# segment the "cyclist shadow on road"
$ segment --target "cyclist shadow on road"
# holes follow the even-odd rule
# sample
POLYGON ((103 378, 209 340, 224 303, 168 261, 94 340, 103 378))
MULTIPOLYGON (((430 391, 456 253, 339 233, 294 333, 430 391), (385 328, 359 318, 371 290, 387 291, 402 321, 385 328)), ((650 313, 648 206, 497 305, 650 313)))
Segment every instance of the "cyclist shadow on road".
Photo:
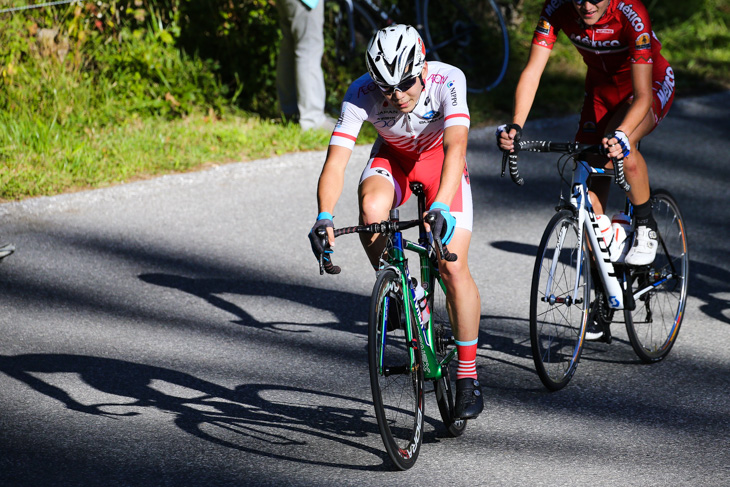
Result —
MULTIPOLYGON (((13 356, 0 355, 0 371, 27 385, 35 391, 60 402, 71 410, 96 416, 121 419, 145 415, 155 410, 173 414, 175 425, 185 432, 215 444, 264 458, 355 470, 390 470, 389 459, 381 447, 378 429, 370 402, 350 396, 275 384, 246 384, 230 389, 183 372, 121 360, 70 354, 26 354, 13 356), (95 392, 83 394, 85 398, 97 397, 100 401, 92 404, 79 402, 73 397, 85 386, 93 388, 95 392), (353 458, 352 449, 360 452, 356 457, 365 459, 359 464, 345 464, 345 458, 353 458), (69 384, 67 375, 63 376, 63 387, 57 374, 75 374, 80 382, 69 384), (343 454, 322 455, 322 451, 338 452, 343 454), (369 461, 362 453, 373 456, 369 461)), ((425 438, 426 442, 437 441, 437 431, 431 427, 425 438)), ((113 435, 99 441, 115 442, 113 435)), ((43 462, 62 461, 44 457, 43 462)), ((45 471, 55 471, 44 464, 45 471)), ((438 423, 431 419, 432 427, 438 423)))
MULTIPOLYGON (((309 332, 308 327, 322 327, 344 329, 358 333, 366 334, 366 330, 358 331, 359 327, 354 326, 356 322, 367 321, 368 297, 342 291, 313 289, 306 286, 287 284, 281 282, 241 279, 209 278, 194 278, 164 273, 140 274, 139 279, 147 283, 179 290, 201 298, 214 306, 235 316, 234 323, 276 332, 305 333, 309 332), (278 298, 316 309, 311 319, 305 323, 301 321, 283 321, 265 322, 258 320, 241 306, 220 296, 225 294, 239 295, 249 297, 264 297, 270 299, 278 298), (334 315, 338 321, 323 322, 321 318, 334 315)), ((301 313, 291 315, 301 317, 301 313)))

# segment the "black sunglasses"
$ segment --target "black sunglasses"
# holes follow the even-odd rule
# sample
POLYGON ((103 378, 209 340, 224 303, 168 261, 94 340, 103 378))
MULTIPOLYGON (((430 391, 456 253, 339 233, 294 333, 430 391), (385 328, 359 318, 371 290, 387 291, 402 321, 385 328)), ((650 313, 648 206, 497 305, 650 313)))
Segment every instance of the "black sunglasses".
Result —
POLYGON ((397 90, 404 92, 413 87, 417 80, 419 76, 413 76, 404 80, 395 86, 376 84, 385 95, 392 95, 396 89, 397 90))
POLYGON ((602 0, 573 0, 575 4, 579 6, 583 4, 586 1, 589 3, 593 4, 591 5, 596 5, 602 1, 602 0))

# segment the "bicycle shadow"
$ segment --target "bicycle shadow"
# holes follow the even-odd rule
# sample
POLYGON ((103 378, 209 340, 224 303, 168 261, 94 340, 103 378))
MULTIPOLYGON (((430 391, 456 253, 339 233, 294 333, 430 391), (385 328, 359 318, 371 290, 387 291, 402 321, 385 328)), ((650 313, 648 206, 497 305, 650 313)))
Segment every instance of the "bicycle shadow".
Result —
MULTIPOLYGON (((0 355, 0 371, 25 384, 35 391, 58 401, 70 410, 91 415, 121 420, 146 414, 155 409, 173 415, 175 425, 186 433, 220 446, 263 458, 351 470, 393 470, 383 447, 370 447, 366 438, 375 437, 380 440, 371 402, 349 396, 299 387, 274 384, 243 384, 231 389, 180 371, 116 359, 68 354, 25 354, 13 356, 0 355), (63 387, 52 383, 53 379, 44 374, 76 374, 83 384, 92 388, 101 396, 113 395, 115 400, 88 404, 78 401, 63 387), (315 446, 323 441, 337 443, 335 448, 326 447, 328 451, 356 450, 378 460, 369 464, 342 463, 348 454, 326 461, 315 446)), ((432 426, 424 435, 424 444, 436 442, 447 435, 440 421, 426 417, 424 421, 432 426)))
MULTIPOLYGON (((718 265, 709 264, 692 258, 690 248, 689 278, 688 295, 699 300, 704 304, 699 304, 699 310, 709 317, 730 325, 730 272, 718 265)), ((537 253, 537 245, 534 245, 511 241, 496 241, 491 243, 491 246, 499 250, 534 257, 537 253)), ((719 258, 716 262, 727 262, 730 257, 730 252, 726 252, 727 258, 719 258)))
POLYGON ((202 299, 237 318, 230 322, 272 332, 301 333, 309 333, 310 330, 302 328, 319 327, 345 329, 356 334, 367 334, 366 330, 359 330, 355 323, 367 320, 369 297, 341 291, 330 290, 315 292, 309 287, 276 282, 246 279, 204 278, 193 278, 167 273, 148 273, 137 276, 142 281, 154 285, 179 290, 202 299), (277 298, 319 309, 319 315, 329 312, 339 320, 329 322, 318 320, 311 320, 307 324, 300 321, 281 321, 265 322, 255 317, 239 305, 220 296, 228 294, 270 299, 277 298))
MULTIPOLYGON (((690 279, 688 288, 689 296, 695 296, 704 303, 699 306, 700 310, 708 316, 723 323, 730 325, 730 271, 712 264, 694 260, 690 258, 690 279)), ((727 262, 730 257, 730 252, 726 252, 726 258, 718 257, 717 262, 727 262)))

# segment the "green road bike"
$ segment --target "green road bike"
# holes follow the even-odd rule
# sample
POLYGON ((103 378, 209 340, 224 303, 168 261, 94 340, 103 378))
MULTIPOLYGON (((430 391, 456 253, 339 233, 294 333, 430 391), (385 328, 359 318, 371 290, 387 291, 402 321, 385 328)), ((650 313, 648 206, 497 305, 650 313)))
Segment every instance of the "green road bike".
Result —
MULTIPOLYGON (((446 301, 446 290, 439 273, 436 249, 450 262, 458 258, 424 229, 425 198, 422 183, 411 183, 411 189, 418 199, 418 220, 400 221, 398 209, 391 210, 389 220, 376 224, 335 229, 335 236, 362 232, 385 235, 387 240, 371 297, 369 316, 368 345, 369 372, 374 406, 380 433, 388 454, 397 468, 405 470, 415 465, 423 438, 425 381, 432 383, 441 418, 450 436, 459 436, 465 431, 467 420, 454 419, 454 399, 456 367, 449 367, 456 353, 446 301), (420 283, 411 275, 406 252, 415 253, 419 258, 420 283), (417 243, 404 238, 402 230, 419 227, 419 237, 417 243), (419 299, 421 288, 424 297, 419 299)), ((340 267, 320 261, 320 272, 335 274, 340 272, 340 267)))

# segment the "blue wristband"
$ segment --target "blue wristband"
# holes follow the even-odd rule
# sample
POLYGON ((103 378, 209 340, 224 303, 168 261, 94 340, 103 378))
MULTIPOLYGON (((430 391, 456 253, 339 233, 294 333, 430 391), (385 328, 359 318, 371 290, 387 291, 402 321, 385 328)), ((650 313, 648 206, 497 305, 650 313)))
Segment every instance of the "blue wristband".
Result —
POLYGON ((328 212, 320 212, 317 217, 317 221, 325 219, 333 220, 333 218, 334 218, 332 214, 328 212))
POLYGON ((444 211, 450 212, 450 207, 446 204, 435 201, 431 206, 429 210, 429 211, 434 210, 446 210, 444 211))

